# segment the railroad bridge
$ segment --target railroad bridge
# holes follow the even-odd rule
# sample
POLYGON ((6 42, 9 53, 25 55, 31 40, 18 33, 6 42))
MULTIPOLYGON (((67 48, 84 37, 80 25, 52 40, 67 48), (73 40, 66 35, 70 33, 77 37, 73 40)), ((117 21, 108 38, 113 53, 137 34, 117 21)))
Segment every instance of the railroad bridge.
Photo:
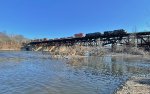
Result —
POLYGON ((102 34, 99 32, 86 34, 84 37, 82 33, 78 34, 75 34, 74 37, 63 38, 57 39, 45 39, 41 40, 41 39, 36 40, 32 40, 31 42, 24 44, 24 49, 30 51, 37 51, 42 48, 48 48, 50 46, 71 46, 75 45, 90 46, 102 46, 111 45, 112 49, 113 49, 118 45, 135 46, 140 48, 144 48, 146 50, 150 50, 150 32, 142 32, 128 33, 124 30, 122 29, 118 29, 120 30, 106 31, 102 34))

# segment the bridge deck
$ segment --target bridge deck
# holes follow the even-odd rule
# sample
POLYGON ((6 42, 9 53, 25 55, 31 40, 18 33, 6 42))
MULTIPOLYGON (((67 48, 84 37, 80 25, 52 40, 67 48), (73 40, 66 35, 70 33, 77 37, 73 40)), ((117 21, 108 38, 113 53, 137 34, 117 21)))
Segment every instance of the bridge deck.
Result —
MULTIPOLYGON (((116 40, 122 40, 123 38, 126 39, 131 35, 135 35, 140 38, 144 36, 150 36, 150 32, 138 32, 136 33, 129 33, 121 35, 112 35, 108 36, 107 34, 107 36, 103 34, 99 36, 86 37, 76 38, 71 38, 57 39, 52 40, 38 41, 31 42, 28 44, 33 44, 31 45, 37 44, 48 43, 46 44, 53 43, 66 43, 71 42, 69 43, 76 42, 89 42, 97 40, 95 39, 100 39, 102 41, 109 41, 109 44, 113 42, 111 41, 115 39, 116 40)), ((142 44, 145 45, 145 43, 142 44)))

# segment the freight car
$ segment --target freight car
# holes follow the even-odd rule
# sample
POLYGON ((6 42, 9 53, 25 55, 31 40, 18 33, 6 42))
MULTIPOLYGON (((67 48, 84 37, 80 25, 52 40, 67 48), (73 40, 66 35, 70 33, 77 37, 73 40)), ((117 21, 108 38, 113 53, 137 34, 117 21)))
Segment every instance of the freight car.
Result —
POLYGON ((113 31, 105 31, 104 34, 104 36, 112 36, 113 35, 113 31))
POLYGON ((35 39, 30 42, 40 42, 40 39, 35 39))
POLYGON ((96 37, 101 37, 102 34, 100 32, 97 32, 93 33, 89 33, 84 36, 88 38, 94 38, 92 37, 98 38, 96 37))
POLYGON ((121 29, 117 30, 114 30, 113 32, 115 36, 120 36, 128 34, 127 33, 125 30, 121 29))
POLYGON ((112 37, 116 36, 114 37, 118 36, 122 36, 127 34, 127 32, 125 30, 121 29, 117 30, 111 31, 106 31, 104 32, 104 36, 112 37))
POLYGON ((76 38, 80 38, 84 37, 84 34, 82 33, 77 33, 79 34, 74 34, 75 39, 76 38))
POLYGON ((72 39, 74 37, 72 36, 70 37, 66 37, 72 39))

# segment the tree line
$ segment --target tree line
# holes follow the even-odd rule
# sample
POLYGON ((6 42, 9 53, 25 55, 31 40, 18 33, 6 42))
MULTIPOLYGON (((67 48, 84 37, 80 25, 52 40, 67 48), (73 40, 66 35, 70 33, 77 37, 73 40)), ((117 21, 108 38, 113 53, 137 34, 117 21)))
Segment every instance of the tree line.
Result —
POLYGON ((18 35, 8 34, 5 32, 0 32, 0 43, 9 42, 14 42, 21 43, 29 39, 26 38, 22 35, 18 35))

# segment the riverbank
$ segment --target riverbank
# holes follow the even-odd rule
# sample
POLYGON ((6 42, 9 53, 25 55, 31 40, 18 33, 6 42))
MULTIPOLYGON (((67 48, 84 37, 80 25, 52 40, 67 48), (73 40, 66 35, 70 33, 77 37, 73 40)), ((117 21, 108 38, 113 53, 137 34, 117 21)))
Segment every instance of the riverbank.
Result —
POLYGON ((52 55, 56 55, 67 56, 101 56, 107 53, 105 49, 104 51, 104 48, 100 47, 89 47, 76 45, 74 46, 52 46, 47 49, 43 49, 43 51, 47 51, 48 52, 52 55))
POLYGON ((20 49, 0 49, 0 51, 20 51, 20 49))
POLYGON ((0 50, 3 51, 17 51, 21 50, 21 43, 17 43, 16 42, 12 43, 0 43, 0 50))
POLYGON ((56 55, 71 56, 76 56, 74 55, 81 56, 97 56, 112 55, 117 55, 118 57, 119 53, 121 55, 132 56, 130 55, 136 56, 149 57, 150 55, 150 53, 136 47, 118 47, 114 50, 112 51, 111 47, 107 47, 95 46, 85 46, 76 45, 72 46, 50 46, 46 48, 40 48, 42 47, 36 48, 38 49, 34 51, 46 51, 50 53, 52 54, 50 55, 56 55))
POLYGON ((134 77, 132 78, 126 82, 122 88, 121 90, 120 88, 119 92, 118 90, 116 94, 150 94, 150 79, 148 78, 138 77, 134 77))
POLYGON ((44 53, 48 54, 47 53, 53 57, 56 58, 62 58, 66 59, 75 58, 82 58, 92 56, 100 57, 103 56, 108 56, 115 57, 119 58, 124 57, 124 59, 131 60, 129 59, 136 60, 138 59, 143 60, 150 60, 150 54, 149 56, 148 52, 144 52, 140 50, 135 54, 135 49, 134 51, 131 51, 130 49, 130 53, 124 52, 112 52, 111 49, 100 47, 90 47, 78 46, 68 47, 64 46, 60 47, 54 47, 56 46, 49 48, 51 50, 47 51, 43 51, 43 53, 44 53), (133 52, 134 54, 132 54, 133 52))

